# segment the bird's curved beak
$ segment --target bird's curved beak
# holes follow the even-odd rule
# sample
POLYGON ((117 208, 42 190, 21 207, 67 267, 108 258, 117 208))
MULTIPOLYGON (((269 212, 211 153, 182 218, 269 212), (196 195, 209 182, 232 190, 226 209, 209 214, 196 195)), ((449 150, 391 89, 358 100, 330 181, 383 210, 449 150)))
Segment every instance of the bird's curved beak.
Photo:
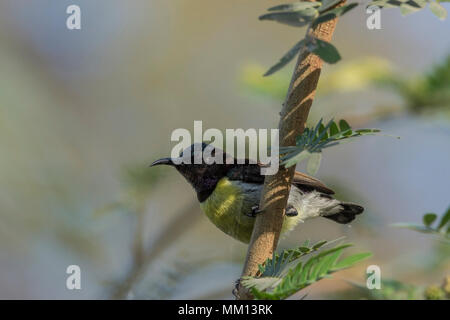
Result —
POLYGON ((159 159, 153 162, 150 166, 150 167, 158 165, 169 165, 173 166, 174 164, 174 163, 171 158, 162 158, 160 159, 159 159))

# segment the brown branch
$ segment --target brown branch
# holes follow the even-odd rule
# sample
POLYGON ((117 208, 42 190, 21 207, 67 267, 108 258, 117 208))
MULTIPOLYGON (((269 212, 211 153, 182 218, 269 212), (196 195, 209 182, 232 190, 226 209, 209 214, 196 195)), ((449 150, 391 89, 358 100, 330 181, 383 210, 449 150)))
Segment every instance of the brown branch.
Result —
MULTIPOLYGON (((242 276, 256 275, 258 268, 258 264, 262 264, 276 249, 281 229, 295 167, 294 165, 288 169, 280 166, 278 173, 265 178, 264 188, 260 202, 260 207, 265 212, 256 218, 255 224, 249 246, 242 276)), ((314 98, 323 62, 319 57, 303 49, 299 56, 280 116, 279 126, 280 134, 280 146, 294 146, 296 137, 302 133, 314 98)), ((330 42, 338 19, 335 19, 319 25, 311 31, 313 36, 322 40, 330 42)), ((240 285, 238 299, 252 299, 251 295, 244 287, 240 285)), ((344 5, 344 1, 338 5, 344 5)))

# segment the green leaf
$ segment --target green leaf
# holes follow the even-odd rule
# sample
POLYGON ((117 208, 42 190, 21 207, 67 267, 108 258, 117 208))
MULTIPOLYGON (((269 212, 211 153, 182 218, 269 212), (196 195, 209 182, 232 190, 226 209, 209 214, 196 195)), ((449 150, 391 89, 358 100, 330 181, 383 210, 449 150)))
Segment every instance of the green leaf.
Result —
POLYGON ((447 12, 445 8, 441 6, 438 2, 432 1, 431 3, 430 1, 429 7, 433 14, 435 14, 439 19, 444 20, 447 16, 447 12))
POLYGON ((308 282, 314 282, 317 280, 320 269, 320 262, 327 260, 324 258, 319 261, 318 259, 314 260, 314 264, 312 264, 308 278, 308 282))
POLYGON ((313 245, 312 248, 313 250, 317 250, 326 244, 328 242, 325 240, 321 241, 320 241, 313 245))
POLYGON ((436 228, 430 227, 437 219, 437 215, 434 213, 428 213, 423 216, 423 225, 420 225, 408 223, 396 223, 391 226, 405 228, 424 233, 431 234, 441 239, 437 239, 446 243, 450 243, 450 224, 449 226, 450 218, 450 206, 445 213, 441 217, 437 227, 436 228))
POLYGON ((350 125, 348 124, 346 120, 342 119, 339 122, 339 126, 341 131, 346 131, 351 129, 350 125))
POLYGON ((321 12, 323 12, 329 9, 342 2, 344 0, 323 0, 321 8, 318 10, 321 12))
POLYGON ((358 129, 354 131, 356 132, 355 133, 363 135, 364 134, 378 133, 382 131, 378 129, 358 129))
POLYGON ((313 44, 310 50, 310 51, 318 56, 324 61, 331 64, 338 62, 341 58, 340 54, 337 50, 331 43, 315 38, 314 40, 313 38, 313 44))
POLYGON ((306 169, 309 175, 315 176, 320 166, 322 155, 320 152, 315 152, 313 153, 312 153, 308 160, 307 167, 306 169))
POLYGON ((428 213, 423 216, 423 222, 425 226, 430 227, 433 222, 437 219, 437 215, 433 213, 428 213))
POLYGON ((328 138, 328 134, 327 130, 323 124, 322 123, 319 129, 320 140, 326 140, 328 138))
POLYGON ((427 0, 409 0, 407 3, 413 6, 419 7, 422 8, 427 7, 425 6, 429 3, 428 2, 427 0))
POLYGON ((331 124, 329 131, 330 129, 330 136, 333 136, 339 133, 339 129, 337 125, 333 120, 331 124))
POLYGON ((272 66, 264 75, 264 76, 268 76, 274 73, 282 68, 290 62, 299 52, 304 44, 304 40, 301 40, 290 49, 279 61, 279 62, 272 66))
POLYGON ((372 256, 372 253, 368 252, 364 252, 366 253, 361 253, 352 255, 341 260, 337 263, 334 265, 333 270, 338 270, 348 268, 359 262, 372 256))
POLYGON ((405 2, 400 5, 400 10, 403 16, 404 15, 414 13, 420 10, 425 6, 427 2, 423 0, 410 0, 406 2, 405 2))
POLYGON ((414 7, 422 9, 426 7, 428 3, 428 1, 426 0, 409 0, 409 1, 405 3, 407 4, 414 7))
POLYGON ((317 275, 320 279, 321 278, 327 274, 328 273, 329 273, 333 266, 334 266, 341 255, 343 250, 339 250, 334 253, 323 259, 318 267, 318 271, 317 275))
MULTIPOLYGON (((350 246, 350 244, 339 245, 333 248, 319 252, 317 255, 311 257, 305 262, 303 262, 303 256, 319 250, 326 244, 330 244, 332 242, 321 241, 311 247, 306 248, 306 253, 300 252, 299 248, 285 250, 279 255, 274 253, 272 259, 267 259, 264 264, 266 269, 278 270, 277 275, 269 274, 267 276, 255 277, 244 277, 241 283, 246 287, 250 289, 255 299, 278 299, 284 299, 294 294, 300 290, 340 269, 346 268, 367 257, 370 255, 366 253, 354 255, 339 261, 340 256, 344 249, 350 246)), ((308 245, 308 241, 303 245, 308 245)), ((260 265, 260 269, 265 268, 260 265)))
POLYGON ((287 11, 287 12, 282 11, 280 12, 268 13, 263 15, 259 17, 259 20, 269 20, 274 21, 291 26, 298 27, 302 27, 308 24, 318 15, 318 11, 314 8, 310 7, 300 11, 292 12, 287 11))
POLYGON ((402 4, 400 8, 400 11, 403 16, 417 12, 420 8, 418 9, 414 7, 410 6, 406 4, 402 4))
MULTIPOLYGON (((449 207, 446 212, 442 217, 437 228, 439 230, 440 230, 446 226, 449 223, 450 219, 450 207, 449 207)), ((450 231, 450 228, 449 229, 450 231)))
POLYGON ((310 151, 304 150, 300 152, 300 153, 293 157, 281 163, 286 167, 284 168, 288 168, 310 157, 311 155, 310 151))
POLYGON ((366 7, 375 6, 382 8, 399 8, 402 14, 403 15, 404 15, 416 12, 424 8, 428 2, 427 0, 374 0, 376 1, 371 1, 366 7))
POLYGON ((425 226, 415 224, 405 223, 394 223, 396 224, 391 224, 392 227, 404 228, 420 232, 425 233, 431 233, 435 232, 433 229, 425 226))
POLYGON ((313 27, 315 27, 320 24, 334 19, 343 15, 357 6, 358 6, 358 3, 350 3, 350 4, 330 10, 322 14, 313 21, 312 26, 313 27))
POLYGON ((352 244, 348 243, 344 243, 346 244, 339 245, 335 247, 321 252, 314 257, 316 258, 320 258, 327 255, 335 252, 352 246, 352 244))
POLYGON ((349 129, 340 133, 345 137, 347 136, 349 137, 353 137, 358 135, 356 133, 355 135, 351 129, 349 129))
POLYGON ((321 119, 314 128, 306 128, 302 134, 296 138, 296 147, 280 147, 281 160, 281 164, 287 167, 289 167, 301 161, 308 159, 310 160, 308 172, 316 172, 321 162, 316 162, 322 158, 318 154, 324 149, 346 141, 350 138, 366 135, 372 135, 381 131, 377 129, 359 129, 353 132, 351 128, 345 120, 341 120, 338 126, 332 119, 324 126, 321 119), (312 160, 310 157, 315 154, 312 160))
POLYGON ((266 290, 268 288, 276 286, 280 281, 281 283, 281 279, 277 277, 264 277, 260 278, 248 277, 243 277, 241 281, 242 285, 243 285, 248 288, 254 288, 260 291, 266 290))
POLYGON ((401 2, 398 2, 398 5, 394 5, 389 3, 388 0, 376 0, 371 2, 365 7, 368 8, 372 6, 375 6, 381 8, 385 8, 383 7, 389 8, 393 8, 398 6, 401 5, 401 2))

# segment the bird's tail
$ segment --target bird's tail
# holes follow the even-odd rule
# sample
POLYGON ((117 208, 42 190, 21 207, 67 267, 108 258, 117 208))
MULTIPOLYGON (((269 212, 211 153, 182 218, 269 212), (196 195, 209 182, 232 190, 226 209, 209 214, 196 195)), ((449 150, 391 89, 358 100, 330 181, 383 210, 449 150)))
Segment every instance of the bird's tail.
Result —
POLYGON ((356 215, 360 214, 364 211, 363 207, 356 204, 350 203, 341 202, 340 205, 343 208, 337 213, 335 213, 330 215, 322 216, 324 217, 332 220, 338 223, 343 224, 347 224, 354 220, 356 215))

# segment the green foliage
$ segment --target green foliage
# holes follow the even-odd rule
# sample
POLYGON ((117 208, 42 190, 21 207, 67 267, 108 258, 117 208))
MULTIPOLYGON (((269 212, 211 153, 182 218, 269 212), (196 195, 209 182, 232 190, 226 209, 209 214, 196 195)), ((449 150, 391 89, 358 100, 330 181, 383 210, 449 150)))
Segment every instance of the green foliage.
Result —
POLYGON ((286 54, 281 57, 279 61, 268 70, 263 76, 268 76, 276 72, 282 68, 286 65, 300 52, 302 48, 307 48, 308 51, 317 55, 326 62, 332 64, 337 62, 342 58, 337 50, 331 43, 312 37, 308 37, 305 39, 303 39, 294 45, 286 54))
MULTIPOLYGON (((377 290, 372 290, 367 288, 366 284, 357 283, 349 281, 350 284, 355 288, 361 290, 357 297, 362 297, 367 299, 380 300, 440 300, 450 299, 449 288, 448 286, 450 277, 448 275, 444 280, 441 286, 435 284, 427 286, 422 286, 406 283, 392 279, 384 279, 381 283, 381 289, 377 290)), ((350 292, 351 298, 354 297, 350 292)))
POLYGON ((443 62, 435 66, 424 76, 426 84, 428 90, 437 91, 444 89, 449 89, 450 83, 450 56, 449 54, 443 62))
MULTIPOLYGON (((444 20, 447 16, 447 12, 445 8, 440 5, 438 1, 430 0, 372 0, 367 6, 376 6, 382 8, 396 8, 400 9, 401 14, 405 15, 417 12, 425 8, 427 4, 429 4, 429 8, 433 14, 435 14, 439 19, 444 20)), ((439 2, 445 2, 444 0, 439 2)))
POLYGON ((318 56, 324 61, 331 64, 338 62, 341 58, 341 57, 338 51, 331 43, 321 40, 317 38, 310 37, 308 45, 307 45, 309 52, 316 54, 318 56))
POLYGON ((289 167, 307 159, 308 159, 307 169, 310 174, 314 175, 317 171, 319 167, 321 158, 320 154, 323 149, 336 145, 348 139, 366 135, 372 135, 381 131, 377 129, 363 129, 353 130, 345 120, 340 120, 338 125, 334 120, 330 120, 325 126, 321 119, 314 128, 305 128, 304 132, 296 139, 296 146, 280 148, 281 162, 285 167, 289 167))
POLYGON ((325 11, 325 13, 321 14, 318 18, 313 21, 312 26, 313 27, 315 27, 320 24, 334 19, 341 16, 351 10, 357 6, 358 6, 358 3, 351 3, 340 7, 325 11))
MULTIPOLYGON (((324 61, 328 63, 335 63, 341 59, 339 52, 332 44, 315 38, 311 35, 310 30, 318 25, 342 16, 359 5, 357 2, 350 3, 337 7, 344 0, 324 0, 322 1, 308 2, 302 1, 289 4, 284 4, 275 6, 268 9, 269 13, 260 16, 259 19, 264 20, 275 21, 287 25, 295 27, 301 27, 308 26, 305 38, 297 43, 273 66, 263 76, 271 75, 285 66, 303 49, 318 56, 324 61)), ((373 0, 367 6, 377 6, 381 8, 399 8, 403 15, 416 12, 422 9, 429 3, 430 10, 440 19, 445 19, 447 15, 446 10, 437 1, 431 0, 373 0)))
POLYGON ((423 221, 424 225, 428 227, 436 220, 437 216, 436 214, 432 213, 428 213, 423 216, 423 221))
POLYGON ((368 8, 370 6, 376 6, 382 8, 398 8, 402 14, 403 15, 405 15, 416 12, 424 8, 426 5, 428 1, 426 0, 408 0, 404 1, 398 0, 374 0, 368 4, 368 8))
POLYGON ((441 217, 437 226, 433 227, 433 224, 438 220, 438 216, 434 213, 428 213, 423 216, 423 225, 418 224, 406 223, 397 223, 392 225, 392 226, 401 228, 405 228, 424 233, 435 235, 441 237, 445 242, 450 243, 450 206, 445 213, 441 217))
MULTIPOLYGON (((333 93, 366 89, 373 86, 392 91, 402 97, 405 110, 418 114, 434 112, 450 116, 448 112, 450 105, 450 53, 443 61, 421 74, 414 76, 404 76, 400 73, 395 73, 387 61, 375 58, 371 58, 342 64, 330 73, 325 74, 319 83, 318 91, 320 95, 333 93)), ((279 100, 283 99, 289 83, 289 73, 281 72, 269 78, 259 77, 263 67, 252 66, 251 68, 246 68, 242 82, 247 90, 279 100)))
MULTIPOLYGON (((350 282, 355 288, 360 289, 368 299, 386 300, 402 299, 415 300, 419 299, 438 300, 450 299, 450 276, 446 275, 441 286, 437 285, 431 285, 426 287, 408 284, 395 280, 382 280, 381 286, 381 290, 369 290, 365 284, 361 284, 350 282)), ((438 263, 442 263, 446 264, 448 260, 449 239, 450 221, 450 207, 440 218, 434 213, 427 213, 422 217, 423 225, 415 224, 395 224, 394 226, 406 228, 421 232, 433 234, 437 234, 444 237, 444 241, 438 242, 438 263), (432 226, 438 222, 435 227, 432 226)), ((428 275, 429 271, 436 272, 436 264, 432 269, 422 271, 428 275)))
MULTIPOLYGON (((321 80, 318 85, 317 96, 327 94, 347 92, 366 89, 375 84, 386 83, 395 76, 393 69, 389 62, 380 58, 370 57, 346 62, 339 65, 321 76, 321 80)), ((290 74, 286 71, 278 72, 274 75, 270 77, 263 77, 259 76, 264 72, 264 67, 256 64, 248 64, 242 70, 240 77, 240 81, 244 89, 249 92, 262 96, 271 98, 279 101, 285 98, 290 79, 290 74)))
POLYGON ((431 12, 436 15, 439 19, 444 20, 447 16, 447 12, 445 8, 441 6, 438 2, 434 1, 431 1, 429 5, 431 12))
POLYGON ((278 300, 285 299, 301 290, 325 277, 329 277, 331 273, 348 268, 361 261, 371 256, 371 253, 361 253, 349 256, 343 259, 340 258, 344 250, 352 245, 350 244, 342 244, 326 250, 322 250, 324 246, 330 244, 326 241, 322 241, 310 246, 306 243, 299 247, 294 249, 285 250, 279 254, 274 253, 271 259, 267 259, 263 264, 259 266, 259 274, 255 277, 244 277, 241 282, 246 288, 250 289, 255 299, 261 299, 278 300), (317 253, 308 259, 305 257, 314 253, 317 253))
POLYGON ((399 94, 403 96, 407 102, 409 109, 415 112, 419 112, 430 109, 430 110, 450 106, 450 55, 441 63, 436 65, 432 69, 421 76, 411 80, 403 78, 401 78, 392 86, 399 94))
MULTIPOLYGON (((390 90, 397 94, 403 98, 406 109, 414 113, 423 113, 429 111, 441 111, 450 108, 450 53, 442 62, 437 64, 422 74, 406 77, 399 73, 397 74, 388 69, 378 75, 369 73, 363 73, 359 78, 366 87, 371 85, 390 90)), ((333 77, 338 78, 339 72, 333 77)))
POLYGON ((445 300, 446 296, 446 294, 443 289, 436 285, 434 285, 427 288, 424 293, 425 299, 430 300, 445 300))
POLYGON ((344 14, 357 6, 357 2, 337 8, 333 8, 343 0, 324 0, 326 1, 306 2, 297 2, 290 4, 279 5, 268 9, 269 13, 263 15, 258 18, 261 20, 267 20, 274 21, 291 26, 298 27, 308 26, 306 37, 297 43, 274 65, 263 75, 266 76, 270 75, 281 69, 291 61, 303 48, 309 52, 317 55, 323 60, 328 63, 335 63, 341 59, 337 49, 331 44, 325 41, 312 37, 309 33, 310 28, 314 27, 321 23, 328 21, 344 14))
POLYGON ((287 64, 296 56, 303 46, 305 41, 306 40, 302 40, 297 43, 284 55, 280 58, 279 62, 274 65, 265 73, 264 72, 264 76, 268 76, 276 72, 282 68, 287 64))
POLYGON ((268 9, 268 11, 279 11, 265 14, 259 17, 260 20, 270 20, 274 21, 291 26, 298 27, 302 27, 308 24, 316 18, 319 14, 319 11, 315 8, 322 4, 318 2, 298 2, 298 3, 282 5, 276 6, 268 9))
MULTIPOLYGON (((422 289, 414 285, 391 279, 381 280, 381 290, 372 290, 368 289, 365 283, 361 284, 353 282, 349 282, 352 286, 360 290, 364 298, 375 300, 412 300, 423 299, 422 293, 422 289)), ((358 296, 361 297, 360 293, 358 296)))

